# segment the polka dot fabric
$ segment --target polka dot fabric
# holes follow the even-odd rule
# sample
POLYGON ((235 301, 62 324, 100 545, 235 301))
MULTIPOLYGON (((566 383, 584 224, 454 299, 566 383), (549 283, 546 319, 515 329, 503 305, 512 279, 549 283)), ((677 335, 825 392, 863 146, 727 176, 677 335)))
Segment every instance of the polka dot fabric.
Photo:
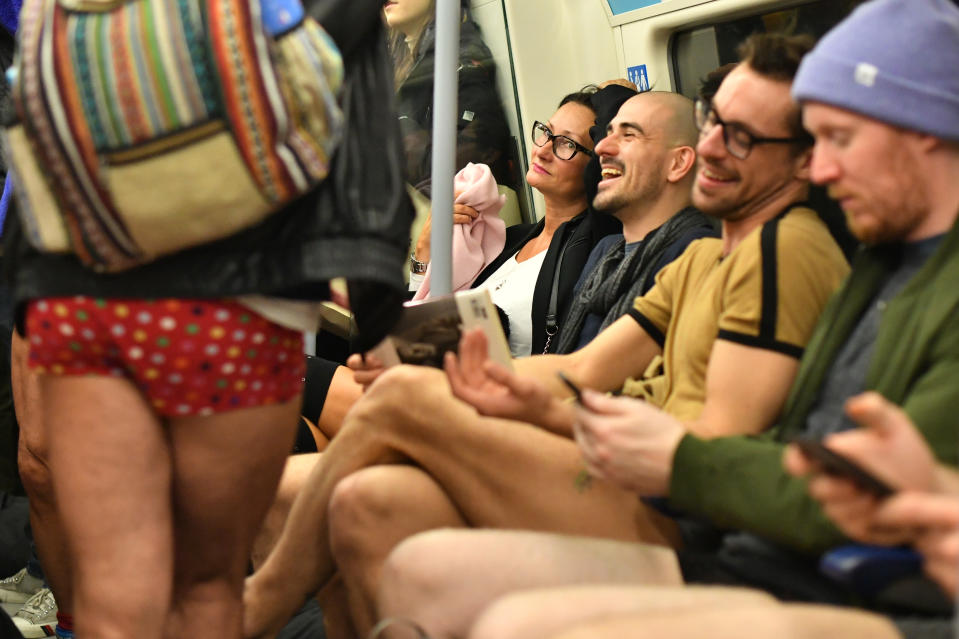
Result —
POLYGON ((59 375, 105 375, 129 378, 141 389, 158 414, 168 417, 203 415, 288 401, 301 393, 305 368, 301 333, 274 324, 237 302, 200 300, 128 300, 73 297, 32 301, 27 308, 26 326, 30 349, 30 366, 40 373, 59 375))

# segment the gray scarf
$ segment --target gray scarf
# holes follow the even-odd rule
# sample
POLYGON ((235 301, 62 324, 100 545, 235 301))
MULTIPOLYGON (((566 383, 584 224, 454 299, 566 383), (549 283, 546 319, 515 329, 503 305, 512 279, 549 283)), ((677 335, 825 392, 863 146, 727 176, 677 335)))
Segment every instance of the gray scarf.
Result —
POLYGON ((626 258, 625 253, 625 240, 620 240, 597 262, 573 301, 565 319, 560 325, 556 352, 561 354, 572 352, 578 345, 585 320, 589 314, 603 315, 602 330, 627 313, 635 300, 652 286, 656 273, 654 269, 659 263, 664 252, 682 236, 697 227, 711 226, 710 219, 694 208, 689 206, 675 214, 665 223, 647 235, 643 243, 626 258))

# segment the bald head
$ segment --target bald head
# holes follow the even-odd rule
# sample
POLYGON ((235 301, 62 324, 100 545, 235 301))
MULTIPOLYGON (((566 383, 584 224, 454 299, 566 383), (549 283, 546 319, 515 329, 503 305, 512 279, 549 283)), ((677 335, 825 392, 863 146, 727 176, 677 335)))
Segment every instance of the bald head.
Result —
POLYGON ((638 239, 689 203, 690 185, 695 158, 694 146, 698 137, 694 122, 692 101, 681 95, 665 92, 643 92, 624 102, 608 127, 608 134, 594 149, 600 160, 602 175, 593 207, 616 216, 623 222, 625 236, 638 239))
POLYGON ((647 122, 659 130, 667 147, 688 146, 695 147, 698 140, 698 131, 695 126, 693 101, 680 94, 662 91, 649 91, 633 96, 627 103, 634 103, 646 117, 647 122))

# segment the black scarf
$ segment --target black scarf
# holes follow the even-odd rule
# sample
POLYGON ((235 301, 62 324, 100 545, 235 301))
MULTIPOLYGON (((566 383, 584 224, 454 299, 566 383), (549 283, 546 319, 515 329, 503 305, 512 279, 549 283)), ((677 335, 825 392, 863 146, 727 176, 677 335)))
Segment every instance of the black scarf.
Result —
POLYGON ((557 353, 569 353, 576 349, 586 317, 590 314, 598 314, 604 317, 600 330, 604 329, 625 314, 632 306, 635 299, 651 287, 656 274, 655 269, 667 249, 682 236, 697 227, 713 226, 708 218, 693 207, 687 207, 674 215, 665 223, 647 235, 642 244, 626 258, 625 253, 625 239, 620 240, 603 256, 590 273, 572 303, 566 318, 561 324, 558 340, 557 353))

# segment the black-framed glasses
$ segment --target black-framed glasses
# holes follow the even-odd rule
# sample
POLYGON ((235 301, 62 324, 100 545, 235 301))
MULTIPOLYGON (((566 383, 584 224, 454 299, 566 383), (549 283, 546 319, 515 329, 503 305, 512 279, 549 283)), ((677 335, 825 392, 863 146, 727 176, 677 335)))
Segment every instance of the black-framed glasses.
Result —
POLYGON ((570 160, 575 156, 577 152, 581 152, 588 156, 593 156, 593 152, 587 148, 567 136, 561 135, 555 135, 546 125, 539 121, 535 121, 532 128, 531 138, 533 143, 538 147, 542 147, 548 142, 552 141, 552 150, 555 156, 562 160, 570 160))
POLYGON ((722 120, 709 100, 697 99, 695 103, 695 124, 702 135, 708 134, 717 124, 721 126, 725 147, 730 154, 739 159, 746 160, 754 145, 763 144, 780 144, 809 143, 813 140, 807 134, 791 137, 763 137, 755 136, 738 123, 727 123, 722 120))

